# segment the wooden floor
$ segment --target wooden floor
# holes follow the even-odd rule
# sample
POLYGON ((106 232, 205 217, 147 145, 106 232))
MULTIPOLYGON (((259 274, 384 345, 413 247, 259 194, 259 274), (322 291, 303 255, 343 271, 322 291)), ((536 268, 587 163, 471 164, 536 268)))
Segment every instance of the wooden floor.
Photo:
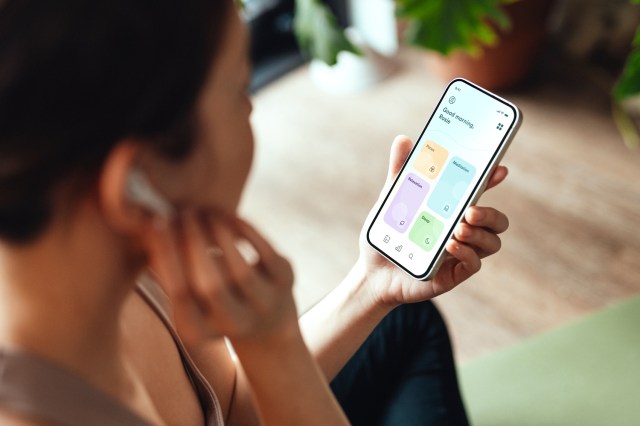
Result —
MULTIPOLYGON (((465 284, 438 299, 453 336, 457 359, 463 362, 514 343, 640 292, 640 150, 630 151, 623 144, 610 117, 608 101, 585 81, 548 74, 544 80, 507 96, 521 107, 525 121, 504 162, 511 170, 510 178, 498 189, 488 192, 479 204, 492 205, 508 213, 512 228, 504 235, 502 252, 484 262, 482 271, 465 284)), ((360 227, 384 180, 390 142, 397 133, 417 137, 446 84, 430 74, 420 53, 407 50, 401 53, 394 75, 368 92, 352 96, 338 96, 324 93, 310 82, 307 68, 298 69, 255 95, 253 120, 257 148, 254 168, 242 208, 245 215, 258 225, 293 262, 297 275, 296 294, 300 312, 308 308, 341 280, 357 256, 357 239, 360 227)))

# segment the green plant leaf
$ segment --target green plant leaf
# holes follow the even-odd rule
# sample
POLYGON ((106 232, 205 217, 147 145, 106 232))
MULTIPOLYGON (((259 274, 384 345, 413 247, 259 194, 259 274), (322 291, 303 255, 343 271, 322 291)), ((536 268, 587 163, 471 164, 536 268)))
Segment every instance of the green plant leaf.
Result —
POLYGON ((632 50, 627 59, 621 76, 616 84, 614 88, 614 98, 618 101, 631 97, 640 93, 640 27, 634 37, 632 50))
POLYGON ((461 50, 476 55, 481 52, 482 46, 495 44, 498 40, 498 35, 489 23, 494 23, 498 28, 506 30, 510 28, 510 20, 500 7, 504 3, 511 3, 515 0, 396 0, 396 12, 398 16, 407 19, 409 26, 406 36, 408 43, 426 49, 434 50, 442 54, 446 55, 456 50, 461 50))
MULTIPOLYGON (((500 29, 507 31, 511 29, 511 22, 507 15, 503 11, 497 4, 487 4, 485 9, 488 17, 491 21, 497 24, 500 29)), ((512 3, 516 1, 509 2, 505 1, 501 2, 503 4, 512 3)))
POLYGON ((640 134, 638 133, 638 129, 632 117, 627 113, 622 105, 618 102, 614 101, 612 104, 612 114, 616 125, 627 147, 634 149, 640 147, 640 134))
POLYGON ((361 54, 359 50, 346 38, 343 31, 336 22, 336 18, 325 4, 320 0, 296 0, 296 11, 294 21, 294 31, 300 47, 306 54, 313 58, 322 60, 329 65, 336 65, 338 53, 342 51, 347 51, 356 54, 361 54))

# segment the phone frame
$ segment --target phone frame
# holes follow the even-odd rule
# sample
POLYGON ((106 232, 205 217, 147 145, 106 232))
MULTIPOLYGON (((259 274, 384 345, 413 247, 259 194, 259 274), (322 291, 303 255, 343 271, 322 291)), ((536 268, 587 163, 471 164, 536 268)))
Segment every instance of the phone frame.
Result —
POLYGON ((522 114, 518 107, 512 103, 463 78, 456 78, 449 82, 440 99, 436 105, 431 115, 402 166, 373 219, 367 228, 366 239, 368 244, 390 261, 413 277, 420 280, 429 280, 435 275, 447 255, 446 246, 452 235, 454 230, 463 218, 468 207, 476 204, 485 189, 489 179, 510 145, 522 122, 522 114), (403 265, 388 255, 374 243, 370 239, 371 229, 378 219, 390 196, 398 184, 399 180, 414 154, 423 136, 436 114, 451 86, 457 82, 461 82, 502 103, 505 107, 510 108, 514 115, 514 119, 492 156, 469 196, 465 201, 458 215, 447 230, 447 234, 424 273, 418 275, 414 274, 403 265))

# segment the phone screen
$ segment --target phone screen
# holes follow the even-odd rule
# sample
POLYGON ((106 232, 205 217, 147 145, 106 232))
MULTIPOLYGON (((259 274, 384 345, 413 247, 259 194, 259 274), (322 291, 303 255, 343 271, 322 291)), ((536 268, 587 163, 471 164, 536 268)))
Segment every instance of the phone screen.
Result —
POLYGON ((455 226, 461 219, 464 211, 474 200, 507 146, 520 118, 518 109, 510 103, 462 79, 457 79, 450 83, 375 217, 367 233, 369 243, 389 259, 415 277, 423 279, 428 277, 437 265, 440 257, 445 255, 445 245, 452 233, 455 226))

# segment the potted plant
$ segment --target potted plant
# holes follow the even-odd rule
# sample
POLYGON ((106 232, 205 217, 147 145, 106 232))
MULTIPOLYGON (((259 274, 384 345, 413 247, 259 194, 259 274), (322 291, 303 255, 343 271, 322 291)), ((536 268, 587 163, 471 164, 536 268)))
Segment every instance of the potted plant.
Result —
MULTIPOLYGON (((431 51, 430 65, 446 78, 453 76, 462 75, 487 87, 502 88, 515 84, 526 75, 527 69, 536 58, 535 50, 539 48, 545 29, 543 23, 553 4, 552 0, 395 0, 396 14, 406 23, 405 38, 407 43, 431 51), (486 78, 476 75, 479 69, 486 78)), ((361 52, 345 36, 331 12, 321 0, 296 0, 297 9, 295 31, 302 49, 312 57, 331 65, 335 64, 339 53, 345 51, 357 54, 361 52)), ((637 148, 640 144, 640 32, 639 26, 634 39, 631 52, 612 92, 612 106, 613 118, 627 146, 637 148)), ((632 4, 640 5, 640 0, 630 0, 632 4)))
MULTIPOLYGON (((429 62, 434 70, 445 78, 463 76, 491 89, 498 89, 515 85, 524 77, 534 61, 538 49, 543 39, 545 27, 544 22, 553 0, 395 0, 396 13, 400 21, 406 25, 404 36, 407 43, 432 52, 429 62)), ((345 50, 353 52, 358 51, 345 37, 329 11, 320 0, 296 0, 297 9, 295 23, 295 31, 301 46, 311 57, 321 59, 329 64, 335 64, 338 52, 345 50)))

